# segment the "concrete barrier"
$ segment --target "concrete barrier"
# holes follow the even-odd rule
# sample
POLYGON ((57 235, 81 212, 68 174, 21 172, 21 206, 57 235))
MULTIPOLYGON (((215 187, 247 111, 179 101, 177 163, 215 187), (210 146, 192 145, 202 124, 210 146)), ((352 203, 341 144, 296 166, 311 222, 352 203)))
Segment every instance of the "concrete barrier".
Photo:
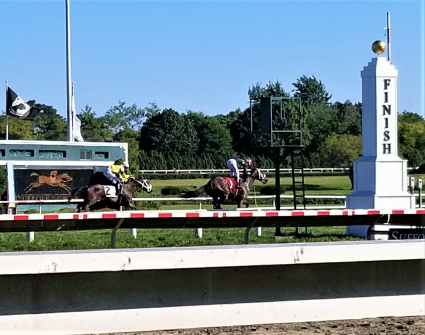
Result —
POLYGON ((425 250, 423 241, 365 241, 350 242, 172 248, 6 253, 0 254, 0 334, 11 332, 74 334, 139 331, 203 327, 366 318, 370 317, 423 315, 425 308, 425 250))

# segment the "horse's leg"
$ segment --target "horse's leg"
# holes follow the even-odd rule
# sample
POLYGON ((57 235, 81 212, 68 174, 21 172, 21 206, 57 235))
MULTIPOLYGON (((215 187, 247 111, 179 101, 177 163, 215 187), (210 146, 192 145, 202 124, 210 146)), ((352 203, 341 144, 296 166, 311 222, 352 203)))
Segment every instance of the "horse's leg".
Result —
POLYGON ((213 197, 213 209, 221 209, 219 201, 219 198, 217 197, 213 197))
POLYGON ((218 202, 218 208, 221 209, 222 209, 221 204, 223 204, 226 200, 227 197, 224 195, 223 195, 219 197, 218 202))

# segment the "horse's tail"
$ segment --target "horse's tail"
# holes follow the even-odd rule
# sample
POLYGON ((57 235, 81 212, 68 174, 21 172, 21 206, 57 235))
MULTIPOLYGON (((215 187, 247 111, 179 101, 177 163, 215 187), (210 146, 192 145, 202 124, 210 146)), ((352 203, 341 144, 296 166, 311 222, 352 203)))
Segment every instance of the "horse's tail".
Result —
POLYGON ((198 197, 202 195, 206 195, 207 194, 205 188, 206 185, 205 185, 203 186, 202 186, 196 190, 192 191, 189 191, 182 193, 182 197, 187 198, 191 198, 198 197))
POLYGON ((81 198, 82 197, 82 193, 85 188, 86 187, 80 187, 82 188, 74 189, 73 189, 68 197, 68 202, 72 200, 71 199, 81 198))

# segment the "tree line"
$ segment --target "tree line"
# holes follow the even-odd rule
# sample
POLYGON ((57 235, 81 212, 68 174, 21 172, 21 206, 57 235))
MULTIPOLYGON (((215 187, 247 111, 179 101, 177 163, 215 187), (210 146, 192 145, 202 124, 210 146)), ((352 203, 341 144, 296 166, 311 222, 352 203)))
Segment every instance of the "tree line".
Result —
MULTIPOLYGON (((88 105, 78 114, 81 124, 81 132, 85 141, 102 142, 106 139, 116 142, 128 142, 130 168, 134 172, 140 169, 191 169, 195 168, 210 169, 226 168, 226 160, 230 157, 237 156, 242 157, 251 156, 256 166, 267 168, 274 168, 275 150, 266 147, 271 139, 260 133, 256 138, 257 145, 253 145, 251 130, 251 116, 256 127, 260 124, 260 100, 269 97, 282 97, 282 106, 272 106, 273 126, 277 129, 292 129, 301 122, 304 148, 297 151, 302 151, 305 167, 349 167, 352 161, 358 159, 361 154, 361 126, 362 108, 361 103, 343 102, 330 102, 332 96, 326 89, 322 82, 314 77, 301 76, 295 82, 291 91, 285 91, 280 82, 270 82, 264 85, 258 83, 248 88, 248 99, 252 102, 252 106, 242 110, 238 108, 227 113, 210 116, 200 112, 188 110, 182 113, 171 108, 161 110, 154 101, 143 108, 120 101, 102 116, 98 116, 88 105), (292 98, 301 100, 301 104, 292 98)), ((67 140, 66 120, 53 107, 30 100, 28 104, 43 110, 36 120, 30 121, 9 117, 9 139, 32 140, 67 140)), ((425 121, 423 117, 413 112, 404 111, 398 115, 399 155, 408 161, 409 166, 420 166, 425 158, 425 121)), ((289 150, 280 149, 281 167, 290 167, 289 150)), ((5 139, 5 115, 4 111, 0 121, 0 138, 5 139)), ((280 145, 296 144, 290 136, 278 138, 280 145)), ((296 155, 296 165, 300 165, 300 155, 296 155)))

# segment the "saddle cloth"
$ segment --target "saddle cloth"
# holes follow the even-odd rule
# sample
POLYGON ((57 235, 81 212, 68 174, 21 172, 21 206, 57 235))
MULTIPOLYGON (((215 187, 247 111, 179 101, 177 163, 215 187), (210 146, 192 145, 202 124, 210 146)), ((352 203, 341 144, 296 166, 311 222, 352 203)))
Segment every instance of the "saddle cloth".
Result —
POLYGON ((117 197, 116 190, 117 192, 116 186, 114 185, 102 185, 104 189, 106 198, 107 197, 117 197))
POLYGON ((230 189, 235 193, 236 193, 240 190, 237 189, 237 184, 235 179, 231 177, 225 177, 226 180, 229 185, 230 189))

